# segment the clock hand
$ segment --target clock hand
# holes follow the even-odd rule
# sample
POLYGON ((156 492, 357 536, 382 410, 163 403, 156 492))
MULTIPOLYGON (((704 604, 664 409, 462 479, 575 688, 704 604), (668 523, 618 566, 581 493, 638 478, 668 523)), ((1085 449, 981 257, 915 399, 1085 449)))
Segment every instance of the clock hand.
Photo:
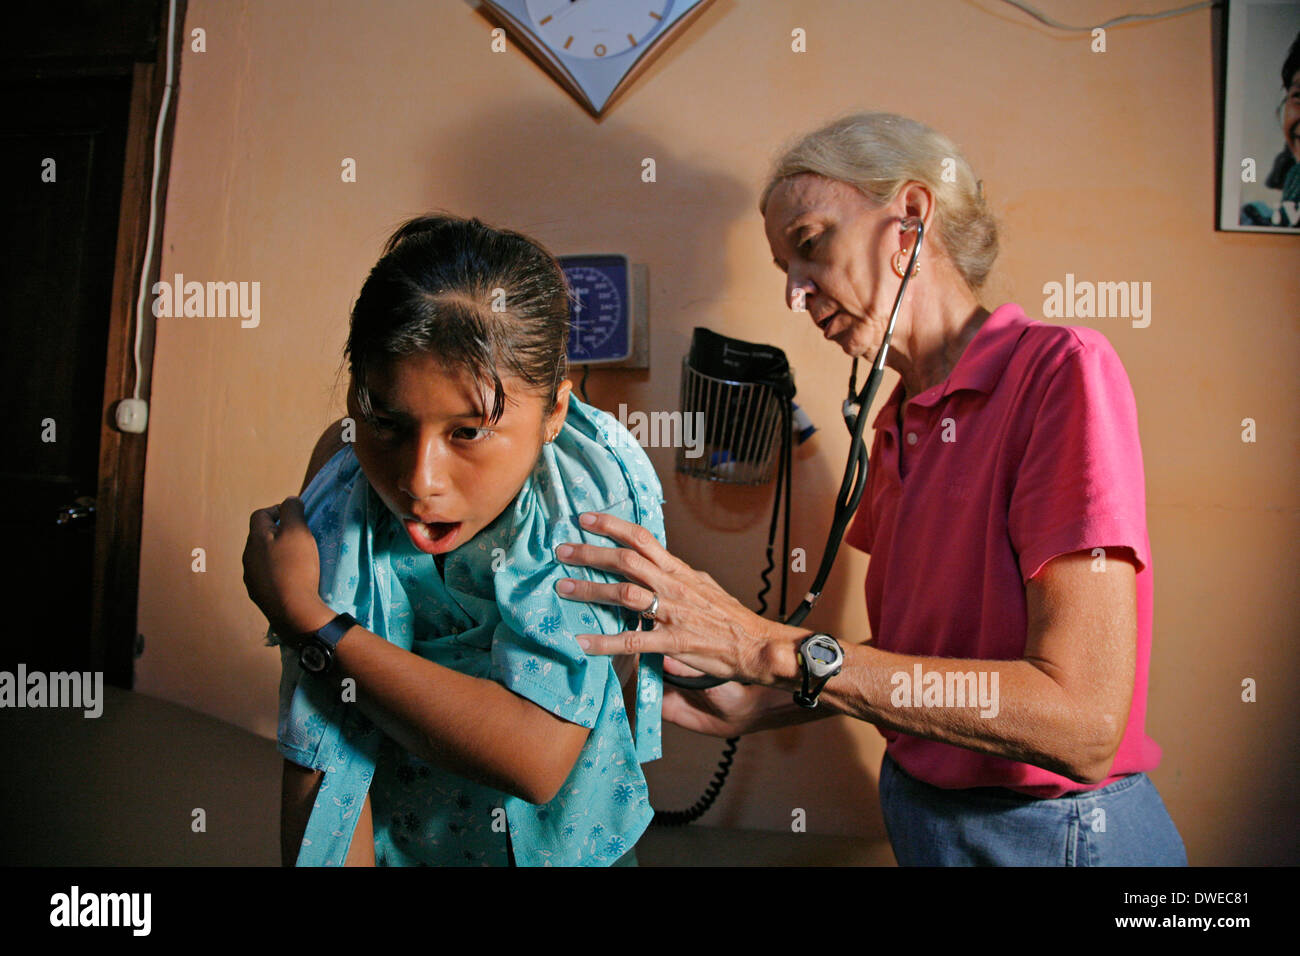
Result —
POLYGON ((571 15, 576 10, 586 5, 590 0, 571 0, 569 6, 561 12, 552 16, 551 23, 547 26, 552 26, 560 24, 563 20, 571 15))

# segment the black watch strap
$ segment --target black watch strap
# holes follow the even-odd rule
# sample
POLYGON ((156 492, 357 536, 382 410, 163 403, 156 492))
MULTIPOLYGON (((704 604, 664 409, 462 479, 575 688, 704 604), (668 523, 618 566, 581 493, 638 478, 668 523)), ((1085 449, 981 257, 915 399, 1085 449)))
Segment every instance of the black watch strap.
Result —
POLYGON ((325 625, 316 631, 303 635, 303 641, 299 653, 299 662, 304 670, 314 673, 323 673, 333 670, 335 659, 335 648, 344 635, 353 627, 359 624, 350 614, 344 612, 337 615, 325 625))

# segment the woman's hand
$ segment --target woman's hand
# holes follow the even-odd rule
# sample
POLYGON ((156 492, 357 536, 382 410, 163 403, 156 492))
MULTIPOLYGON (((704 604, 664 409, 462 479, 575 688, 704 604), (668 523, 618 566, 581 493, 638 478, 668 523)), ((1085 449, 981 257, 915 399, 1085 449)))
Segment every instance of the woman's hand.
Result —
POLYGON ((301 499, 294 496, 285 499, 284 503, 252 512, 250 519, 250 529, 243 556, 244 582, 250 597, 267 618, 272 630, 286 642, 292 644, 298 636, 322 627, 336 615, 319 597, 319 555, 316 541, 306 523, 301 499))
MULTIPOLYGON (((666 684, 663 702, 663 719, 696 733, 725 738, 743 735, 776 726, 789 721, 778 721, 769 725, 764 719, 769 715, 787 713, 793 709, 791 694, 787 692, 759 686, 728 682, 715 687, 701 690, 688 690, 666 684)), ((670 659, 665 662, 666 672, 698 675, 697 671, 683 667, 670 659)))
POLYGON ((764 619, 739 603, 707 574, 695 570, 666 551, 648 530, 605 513, 588 513, 579 518, 583 527, 629 546, 616 548, 577 544, 559 545, 555 556, 564 563, 598 568, 622 575, 626 583, 602 583, 566 578, 556 583, 557 592, 566 599, 626 607, 638 612, 648 610, 657 595, 654 629, 610 635, 578 635, 583 648, 594 654, 661 653, 710 675, 753 683, 798 687, 798 642, 812 632, 764 619))

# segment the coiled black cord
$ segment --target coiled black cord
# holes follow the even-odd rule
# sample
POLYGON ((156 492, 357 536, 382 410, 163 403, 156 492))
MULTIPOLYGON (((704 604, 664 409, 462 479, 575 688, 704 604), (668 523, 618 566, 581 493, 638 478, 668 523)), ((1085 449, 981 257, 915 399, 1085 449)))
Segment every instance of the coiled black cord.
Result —
MULTIPOLYGON (((789 531, 790 476, 789 471, 789 446, 790 404, 787 400, 781 407, 781 429, 784 436, 778 454, 775 494, 766 550, 766 565, 760 575, 762 585, 757 596, 758 609, 756 613, 764 617, 768 611, 767 594, 771 588, 770 574, 775 568, 774 549, 778 518, 782 509, 782 496, 784 490, 785 534, 784 546, 788 549, 789 531)), ((786 601, 787 569, 783 564, 781 599, 782 615, 786 601)))
MULTIPOLYGON (((788 556, 792 466, 792 416, 791 401, 785 400, 781 409, 781 426, 782 441, 779 454, 776 489, 767 547, 767 564, 761 575, 762 586, 757 596, 759 616, 765 616, 767 611, 767 594, 771 587, 769 576, 775 567, 774 548, 778 516, 784 510, 784 531, 783 546, 788 556)), ((651 826, 672 827, 689 825, 703 816, 713 806, 728 777, 738 745, 739 736, 727 738, 715 774, 702 795, 689 809, 678 811, 655 811, 651 826)), ((780 615, 785 616, 788 573, 788 562, 783 559, 781 588, 780 615)))
POLYGON ((696 821, 712 807, 724 785, 730 770, 738 744, 739 737, 731 737, 726 740, 724 749, 716 771, 712 780, 699 800, 690 809, 679 811, 655 811, 651 826, 672 827, 687 825, 696 821))
MULTIPOLYGON (((917 230, 916 241, 896 297, 882 344, 861 392, 855 396, 858 358, 853 359, 845 411, 845 422, 851 434, 850 449, 826 548, 812 588, 784 623, 789 626, 800 626, 812 609, 826 583, 846 529, 858 509, 865 487, 870 462, 863 438, 867 415, 880 384, 890 343, 904 293, 916 266, 923 242, 925 229, 923 220, 910 218, 900 222, 900 228, 917 230)), ((786 483, 786 532, 784 546, 788 557, 790 449, 793 381, 784 405, 783 464, 786 483)), ((666 681, 680 688, 703 689, 726 683, 725 679, 704 675, 691 679, 665 674, 666 681)), ((716 798, 731 762, 727 753, 706 801, 702 799, 696 806, 706 804, 697 814, 694 807, 682 814, 696 814, 683 822, 690 822, 704 813, 716 798)), ((759 596, 765 607, 764 597, 769 586, 767 575, 771 571, 776 512, 774 511, 768 549, 769 566, 764 573, 764 587, 759 596)), ((785 615, 785 575, 789 564, 783 559, 781 614, 785 615)), ((774 509, 780 504, 779 486, 774 509)))

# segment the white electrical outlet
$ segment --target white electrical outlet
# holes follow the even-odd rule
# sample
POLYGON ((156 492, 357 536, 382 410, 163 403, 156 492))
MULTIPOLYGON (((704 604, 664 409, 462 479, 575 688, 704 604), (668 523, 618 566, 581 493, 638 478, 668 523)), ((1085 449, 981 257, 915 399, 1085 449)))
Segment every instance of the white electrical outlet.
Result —
POLYGON ((117 405, 115 413, 116 425, 120 431, 128 433, 144 433, 148 417, 148 405, 145 400, 137 399, 124 399, 117 405))

